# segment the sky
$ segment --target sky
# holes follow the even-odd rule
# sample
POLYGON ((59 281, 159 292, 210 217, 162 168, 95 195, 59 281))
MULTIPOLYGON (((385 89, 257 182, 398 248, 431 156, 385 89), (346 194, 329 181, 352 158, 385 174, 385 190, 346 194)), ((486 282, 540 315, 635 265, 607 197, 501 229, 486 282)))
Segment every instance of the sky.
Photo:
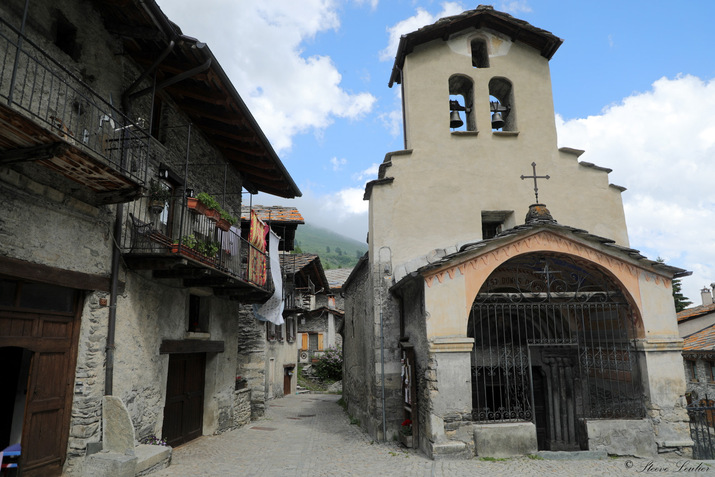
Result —
MULTIPOLYGON (((622 194, 631 245, 648 257, 694 272, 681 280, 684 293, 695 305, 701 304, 700 290, 715 281, 715 51, 715 3, 711 0, 685 0, 676 3, 658 0, 611 1, 508 0, 492 2, 493 7, 548 31, 565 40, 550 62, 559 146, 586 150, 579 159, 612 169, 609 181, 628 189, 622 194)), ((204 0, 157 0, 164 12, 188 35, 207 43, 238 90, 304 196, 290 201, 262 194, 252 197, 253 204, 297 206, 307 222, 365 242, 369 202, 362 200, 365 182, 377 178, 377 168, 388 152, 403 149, 399 86, 387 87, 400 36, 445 17, 475 8, 479 2, 412 0, 204 0)))

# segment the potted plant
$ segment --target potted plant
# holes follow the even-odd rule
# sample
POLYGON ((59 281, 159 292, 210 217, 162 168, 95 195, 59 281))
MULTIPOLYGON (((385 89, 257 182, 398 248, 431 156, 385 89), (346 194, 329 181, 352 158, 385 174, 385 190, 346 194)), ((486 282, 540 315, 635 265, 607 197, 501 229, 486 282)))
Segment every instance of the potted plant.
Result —
POLYGON ((197 252, 210 258, 215 258, 219 250, 219 243, 211 240, 203 240, 197 242, 194 248, 197 252))
POLYGON ((229 231, 231 226, 237 222, 237 219, 221 208, 220 213, 221 218, 218 221, 216 225, 218 228, 224 231, 229 231))
POLYGON ((406 419, 401 423, 400 434, 400 441, 405 447, 412 448, 413 446, 413 435, 412 422, 410 419, 406 419))
POLYGON ((196 197, 199 203, 203 204, 206 209, 203 213, 210 219, 216 221, 220 218, 220 213, 221 207, 218 201, 214 197, 207 193, 201 192, 196 197))
POLYGON ((240 390, 246 388, 247 384, 247 379, 244 377, 240 376, 236 376, 235 386, 235 390, 240 390))
POLYGON ((148 196, 148 207, 150 212, 157 213, 161 212, 172 197, 172 194, 171 190, 165 187, 159 182, 152 180, 150 184, 148 196))
POLYGON ((194 259, 194 251, 197 246, 197 241, 194 235, 186 235, 181 238, 181 249, 179 246, 179 241, 174 242, 171 249, 172 253, 181 253, 190 257, 194 259))

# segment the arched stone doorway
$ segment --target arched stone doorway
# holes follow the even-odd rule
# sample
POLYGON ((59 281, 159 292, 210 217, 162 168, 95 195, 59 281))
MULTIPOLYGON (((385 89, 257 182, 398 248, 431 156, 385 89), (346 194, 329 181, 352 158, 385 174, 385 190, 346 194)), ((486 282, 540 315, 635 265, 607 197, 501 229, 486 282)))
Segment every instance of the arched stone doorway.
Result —
POLYGON ((480 423, 533 422, 536 427, 539 450, 576 450, 587 446, 582 424, 585 419, 642 418, 644 414, 643 394, 639 375, 635 340, 642 326, 636 310, 616 282, 600 267, 588 261, 563 254, 528 253, 506 261, 492 272, 481 287, 472 305, 467 332, 475 341, 471 358, 473 420, 480 423))

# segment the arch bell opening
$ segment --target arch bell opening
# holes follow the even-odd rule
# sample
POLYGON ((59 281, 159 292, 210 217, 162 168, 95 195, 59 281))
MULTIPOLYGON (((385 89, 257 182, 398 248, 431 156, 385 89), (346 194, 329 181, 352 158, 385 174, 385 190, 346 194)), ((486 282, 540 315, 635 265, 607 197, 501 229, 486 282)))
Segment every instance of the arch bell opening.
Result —
POLYGON ((639 371, 636 339, 642 332, 642 323, 635 308, 613 278, 602 268, 585 260, 561 254, 528 253, 509 260, 493 271, 481 287, 472 305, 468 323, 468 336, 475 339, 471 357, 472 413, 475 424, 534 423, 538 450, 569 450, 588 449, 585 419, 638 419, 645 416, 645 404, 639 371))

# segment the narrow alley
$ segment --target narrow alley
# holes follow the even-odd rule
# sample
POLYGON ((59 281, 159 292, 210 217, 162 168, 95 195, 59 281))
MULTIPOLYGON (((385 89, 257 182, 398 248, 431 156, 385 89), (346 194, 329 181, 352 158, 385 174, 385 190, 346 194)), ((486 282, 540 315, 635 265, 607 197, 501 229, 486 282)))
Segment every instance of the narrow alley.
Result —
POLYGON ((577 460, 549 460, 535 456, 496 460, 452 460, 432 461, 416 450, 406 450, 396 442, 379 443, 374 441, 356 425, 351 424, 350 419, 338 404, 339 396, 324 394, 301 394, 271 401, 265 417, 236 430, 213 436, 204 436, 174 449, 172 464, 167 468, 151 475, 158 477, 219 476, 255 477, 392 476, 437 477, 446 476, 597 476, 634 476, 656 474, 660 476, 689 474, 715 475, 715 468, 711 462, 617 458, 577 460))

